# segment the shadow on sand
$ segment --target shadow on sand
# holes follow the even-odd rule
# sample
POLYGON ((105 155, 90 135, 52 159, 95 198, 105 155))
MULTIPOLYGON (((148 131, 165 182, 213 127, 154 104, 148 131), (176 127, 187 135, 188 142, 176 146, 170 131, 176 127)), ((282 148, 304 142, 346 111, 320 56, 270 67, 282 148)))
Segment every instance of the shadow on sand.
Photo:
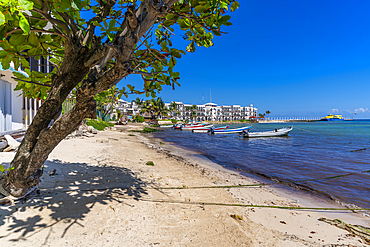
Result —
POLYGON ((129 169, 122 167, 103 165, 95 166, 84 163, 67 163, 57 160, 45 162, 46 166, 40 187, 25 200, 16 202, 14 206, 4 207, 0 207, 0 242, 5 238, 9 241, 16 242, 20 240, 25 240, 29 237, 37 233, 52 227, 60 221, 68 222, 68 226, 65 228, 61 237, 64 237, 69 228, 75 224, 83 226, 82 221, 94 206, 99 204, 104 205, 117 200, 109 196, 110 192, 122 196, 129 196, 137 200, 148 193, 143 189, 149 185, 136 177, 134 173, 129 169), (28 210, 34 210, 34 216, 26 218, 20 213, 28 210), (44 219, 37 213, 46 210, 50 211, 49 219, 44 219), (56 168, 56 172, 54 176, 47 175, 56 168))

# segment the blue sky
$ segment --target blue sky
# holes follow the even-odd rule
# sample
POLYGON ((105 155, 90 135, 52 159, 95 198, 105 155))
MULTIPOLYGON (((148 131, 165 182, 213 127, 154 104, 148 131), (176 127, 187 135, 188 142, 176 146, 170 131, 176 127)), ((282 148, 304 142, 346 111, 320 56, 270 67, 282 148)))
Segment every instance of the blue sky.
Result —
MULTIPOLYGON (((229 34, 214 38, 215 45, 210 48, 197 48, 196 53, 189 53, 178 61, 176 68, 180 73, 180 86, 174 92, 171 87, 166 87, 159 95, 166 103, 174 100, 192 104, 202 104, 202 92, 206 103, 210 101, 209 93, 212 89, 212 102, 221 105, 239 104, 244 105, 254 104, 262 114, 269 109, 271 117, 321 117, 330 113, 342 114, 347 117, 370 118, 370 1, 312 1, 240 0, 240 9, 231 14, 233 25, 222 29, 229 34)), ((128 83, 141 86, 140 77, 130 76, 117 85, 121 87, 128 83)), ((175 39, 178 48, 185 49, 186 44, 178 34, 175 39)), ((128 100, 132 100, 138 96, 129 96, 128 100)))

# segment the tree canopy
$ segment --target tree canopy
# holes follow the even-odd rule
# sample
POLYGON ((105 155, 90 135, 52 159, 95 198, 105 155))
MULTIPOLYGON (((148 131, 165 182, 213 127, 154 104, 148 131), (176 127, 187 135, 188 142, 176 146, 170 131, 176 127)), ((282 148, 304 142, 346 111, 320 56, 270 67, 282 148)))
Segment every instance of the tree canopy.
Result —
MULTIPOLYGON (((118 69, 123 70, 115 80, 120 80, 131 74, 141 74, 143 81, 143 88, 137 89, 132 85, 128 84, 124 89, 124 93, 144 93, 148 96, 155 97, 155 93, 160 91, 164 85, 172 86, 179 85, 180 73, 174 70, 177 60, 186 52, 172 46, 171 38, 175 32, 181 30, 181 34, 188 43, 186 51, 194 52, 197 46, 209 47, 213 45, 212 39, 215 35, 222 35, 221 27, 231 25, 229 21, 230 16, 225 14, 228 10, 234 11, 240 6, 236 0, 169 0, 165 1, 107 0, 92 1, 88 0, 0 0, 0 47, 4 50, 0 51, 0 61, 4 69, 8 69, 12 61, 15 68, 23 67, 28 77, 20 73, 16 73, 19 83, 16 89, 25 91, 27 97, 46 99, 49 91, 53 84, 53 77, 63 74, 63 62, 69 55, 68 45, 72 43, 91 51, 91 58, 86 61, 86 65, 93 69, 89 71, 93 76, 102 78, 118 69), (49 58, 54 70, 47 74, 31 70, 26 57, 49 58), (135 32, 133 46, 123 63, 117 63, 124 50, 122 46, 129 32, 135 32), (161 13, 155 19, 155 25, 148 26, 144 21, 148 16, 150 7, 161 13)), ((110 85, 102 85, 96 91, 96 93, 107 89, 110 85)))
POLYGON ((186 52, 173 46, 172 39, 174 33, 181 34, 188 43, 186 48, 187 52, 194 52, 197 46, 209 47, 213 45, 213 36, 222 34, 221 27, 230 25, 228 12, 236 10, 240 5, 236 0, 0 0, 0 48, 0 62, 5 70, 13 64, 15 69, 23 67, 28 76, 15 72, 18 81, 17 90, 23 90, 25 96, 45 99, 28 129, 11 164, 15 168, 8 172, 9 181, 1 185, 6 191, 17 197, 25 195, 31 187, 39 185, 42 172, 42 166, 53 149, 70 133, 77 128, 84 118, 96 118, 96 102, 93 96, 110 88, 131 74, 140 74, 143 80, 143 88, 137 88, 129 84, 121 90, 123 94, 136 93, 154 97, 165 85, 172 86, 179 85, 180 74, 174 68, 178 60, 186 52), (72 91, 76 95, 75 105, 49 127, 50 122, 60 109, 64 101, 72 91), (49 73, 33 71, 28 61, 32 58, 38 59, 42 58, 50 61, 49 73))

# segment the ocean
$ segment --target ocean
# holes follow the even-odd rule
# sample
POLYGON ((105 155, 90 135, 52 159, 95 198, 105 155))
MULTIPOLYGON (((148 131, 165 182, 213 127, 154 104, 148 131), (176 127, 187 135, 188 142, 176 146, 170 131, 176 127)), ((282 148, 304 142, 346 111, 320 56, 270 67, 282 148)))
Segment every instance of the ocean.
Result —
MULTIPOLYGON (((153 133, 154 137, 170 142, 183 148, 200 153, 214 162, 223 166, 228 169, 241 171, 245 175, 265 181, 266 179, 289 185, 293 188, 312 192, 332 199, 342 204, 353 207, 370 208, 370 120, 357 120, 353 121, 321 122, 275 123, 266 123, 252 124, 250 131, 262 131, 285 127, 292 125, 294 128, 288 137, 258 138, 241 138, 237 134, 215 135, 170 129, 153 133)), ((251 124, 230 124, 230 128, 236 128, 251 124)))

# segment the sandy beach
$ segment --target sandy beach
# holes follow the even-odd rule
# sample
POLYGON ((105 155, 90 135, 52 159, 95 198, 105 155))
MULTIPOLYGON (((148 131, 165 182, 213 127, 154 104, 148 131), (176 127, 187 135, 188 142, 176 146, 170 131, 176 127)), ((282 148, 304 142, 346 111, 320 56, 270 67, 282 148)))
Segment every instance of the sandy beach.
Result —
MULTIPOLYGON (((255 184, 253 180, 235 173, 227 172, 216 164, 212 165, 171 152, 170 144, 150 141, 144 134, 129 132, 129 129, 142 129, 141 125, 118 126, 116 131, 103 131, 90 138, 74 138, 65 140, 53 151, 45 165, 41 186, 27 198, 16 202, 11 206, 0 206, 0 246, 243 246, 369 246, 360 238, 352 235, 346 231, 318 220, 322 217, 358 222, 369 228, 369 219, 353 213, 335 212, 320 212, 316 210, 296 210, 234 206, 229 204, 251 205, 287 206, 291 207, 302 206, 298 201, 263 186, 236 188, 211 188, 191 189, 187 187, 197 187, 248 184, 255 184), (148 165, 147 161, 152 161, 154 165, 148 165), (173 187, 181 187, 185 189, 177 189, 173 187)), ((5 163, 10 162, 15 153, 0 153, 0 162, 5 163)))

